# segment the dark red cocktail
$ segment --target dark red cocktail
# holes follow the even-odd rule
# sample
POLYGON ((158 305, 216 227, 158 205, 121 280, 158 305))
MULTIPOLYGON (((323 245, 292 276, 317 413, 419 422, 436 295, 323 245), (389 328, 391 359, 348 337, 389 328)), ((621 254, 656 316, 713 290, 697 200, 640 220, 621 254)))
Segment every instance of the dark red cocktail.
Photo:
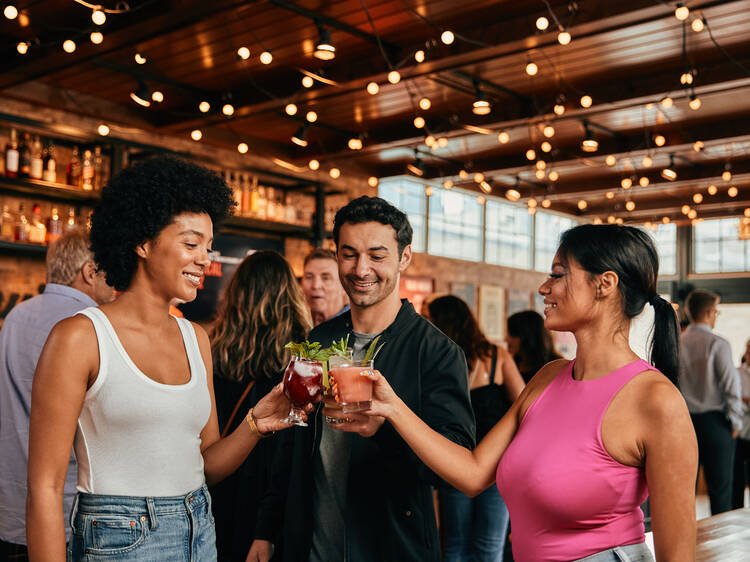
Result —
POLYGON ((302 417, 303 407, 312 402, 321 394, 323 369, 320 361, 293 357, 286 369, 283 377, 284 393, 292 403, 290 413, 284 421, 296 425, 307 426, 302 417))

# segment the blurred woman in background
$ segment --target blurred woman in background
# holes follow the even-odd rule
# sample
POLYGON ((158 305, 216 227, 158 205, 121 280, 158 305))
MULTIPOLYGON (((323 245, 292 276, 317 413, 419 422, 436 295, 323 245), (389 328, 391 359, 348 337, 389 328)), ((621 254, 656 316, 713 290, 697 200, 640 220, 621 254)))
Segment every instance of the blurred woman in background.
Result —
POLYGON ((508 317, 506 342, 508 350, 513 357, 524 381, 528 382, 538 370, 548 362, 562 358, 555 349, 551 333, 544 326, 544 318, 534 310, 526 310, 514 314, 508 317))
MULTIPOLYGON (((214 384, 219 425, 224 435, 245 421, 242 415, 279 382, 290 357, 284 346, 288 341, 304 341, 312 325, 303 294, 290 266, 282 256, 273 251, 265 250, 250 255, 240 264, 225 290, 222 307, 211 331, 211 344, 214 361, 214 384)), ((264 514, 259 500, 268 483, 269 471, 277 439, 272 437, 260 443, 235 473, 211 489, 216 527, 218 560, 226 561, 269 560, 276 540, 272 530, 280 528, 264 514)))
MULTIPOLYGON (((427 303, 424 309, 428 318, 442 331, 463 349, 468 364, 471 399, 476 421, 476 438, 478 443, 503 416, 523 390, 524 384, 511 355, 504 349, 488 341, 466 303, 458 297, 449 295, 436 298, 427 303)), ((477 562, 500 562, 503 558, 504 545, 509 519, 508 510, 496 487, 490 487, 473 499, 452 487, 440 490, 440 500, 445 547, 444 560, 450 562, 473 560, 477 562)))

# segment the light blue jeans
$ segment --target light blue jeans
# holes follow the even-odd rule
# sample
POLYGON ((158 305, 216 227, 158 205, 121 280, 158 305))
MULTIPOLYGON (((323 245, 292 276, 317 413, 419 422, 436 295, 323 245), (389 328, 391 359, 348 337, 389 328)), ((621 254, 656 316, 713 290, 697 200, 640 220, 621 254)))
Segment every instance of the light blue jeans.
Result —
POLYGON ((474 499, 452 488, 440 490, 440 506, 442 517, 443 533, 445 540, 444 562, 502 562, 509 517, 507 507, 494 484, 474 499))
POLYGON ((172 562, 213 562, 217 560, 214 523, 211 508, 211 501, 208 489, 204 486, 183 496, 167 497, 138 497, 97 495, 81 493, 77 494, 71 514, 72 533, 68 553, 68 561, 118 561, 160 562, 168 560, 172 562))
POLYGON ((654 562, 654 558, 651 552, 644 542, 635 544, 616 547, 580 559, 574 562, 654 562))

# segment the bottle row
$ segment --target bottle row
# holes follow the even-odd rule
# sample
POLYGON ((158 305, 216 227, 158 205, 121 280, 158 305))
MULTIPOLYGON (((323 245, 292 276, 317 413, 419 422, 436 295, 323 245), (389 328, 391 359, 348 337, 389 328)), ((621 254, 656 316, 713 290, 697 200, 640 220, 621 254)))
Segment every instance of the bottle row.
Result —
POLYGON ((23 202, 18 203, 17 212, 11 209, 11 204, 6 203, 2 204, 2 215, 0 215, 0 240, 14 242, 47 245, 59 238, 65 231, 77 228, 80 224, 75 209, 71 206, 67 211, 67 216, 62 215, 58 207, 51 207, 48 213, 43 214, 41 204, 34 203, 29 214, 23 202))
POLYGON ((312 196, 298 192, 286 193, 281 189, 259 184, 258 177, 245 173, 223 172, 223 176, 228 186, 232 189, 236 203, 235 214, 239 216, 311 227, 314 210, 314 200, 312 196))
POLYGON ((4 176, 11 178, 26 178, 64 184, 87 191, 100 190, 107 180, 109 167, 100 145, 92 149, 81 150, 76 145, 70 152, 67 148, 56 147, 51 139, 41 139, 38 134, 32 137, 30 133, 24 133, 21 137, 13 127, 5 149, 2 172, 4 176), (65 167, 61 166, 61 162, 66 162, 65 167))

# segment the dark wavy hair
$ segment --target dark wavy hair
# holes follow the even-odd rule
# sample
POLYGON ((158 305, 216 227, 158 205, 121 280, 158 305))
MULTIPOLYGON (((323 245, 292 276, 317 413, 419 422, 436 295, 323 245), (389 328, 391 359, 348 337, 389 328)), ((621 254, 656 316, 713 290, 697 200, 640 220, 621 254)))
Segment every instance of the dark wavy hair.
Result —
POLYGON ((657 283, 659 260, 657 250, 651 238, 646 232, 632 226, 584 224, 563 232, 558 252, 563 261, 571 258, 592 276, 611 270, 618 275, 623 314, 628 319, 632 319, 642 311, 646 303, 650 302, 655 308, 655 328, 651 363, 677 386, 678 366, 678 343, 679 331, 675 312, 671 304, 657 294, 657 283))
POLYGON ((526 310, 515 313, 508 317, 507 322, 508 334, 513 337, 519 338, 520 342, 519 351, 514 357, 516 364, 526 366, 528 371, 535 373, 547 363, 561 357, 555 349, 551 334, 544 326, 544 318, 534 310, 526 310))
POLYGON ((404 248, 412 243, 413 231, 408 219, 407 215, 383 199, 378 197, 362 196, 353 200, 343 207, 336 213, 334 221, 333 235, 336 246, 338 247, 340 230, 345 223, 356 224, 370 222, 377 222, 390 226, 395 230, 395 234, 398 245, 399 255, 403 253, 404 248))
POLYGON ((283 347, 288 341, 304 341, 312 324, 303 293, 288 262, 277 252, 271 250, 257 251, 244 259, 231 278, 223 294, 221 309, 211 331, 211 346, 217 375, 227 379, 242 382, 250 378, 271 377, 281 371, 289 360, 291 354, 283 347))
POLYGON ((105 272, 107 283, 119 291, 124 291, 129 287, 137 267, 136 247, 148 240, 152 240, 181 213, 207 213, 215 226, 230 215, 235 204, 231 191, 220 177, 206 168, 170 156, 160 156, 143 161, 121 171, 112 178, 102 191, 101 199, 94 211, 91 221, 91 247, 97 266, 105 272))
POLYGON ((477 361, 490 357, 493 345, 489 341, 481 330, 477 321, 466 303, 461 299, 451 294, 433 299, 428 303, 427 308, 432 323, 459 346, 463 350, 470 372, 474 367, 477 361))

